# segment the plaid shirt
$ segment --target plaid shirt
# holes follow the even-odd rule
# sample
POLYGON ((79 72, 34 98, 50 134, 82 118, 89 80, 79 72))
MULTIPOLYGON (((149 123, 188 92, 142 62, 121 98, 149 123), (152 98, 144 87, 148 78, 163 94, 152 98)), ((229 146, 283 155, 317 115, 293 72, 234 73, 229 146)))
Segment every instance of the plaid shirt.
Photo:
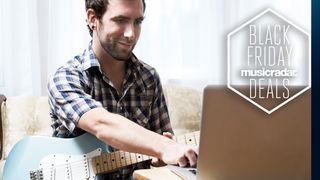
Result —
POLYGON ((83 54, 76 56, 65 65, 58 69, 48 83, 48 88, 49 102, 51 109, 51 116, 53 121, 52 126, 54 131, 52 136, 63 137, 77 137, 85 132, 77 127, 77 123, 83 114, 92 109, 99 107, 103 107, 110 112, 122 115, 127 118, 145 128, 160 134, 163 132, 169 132, 173 133, 170 123, 167 107, 159 77, 156 70, 143 62, 138 60, 134 55, 127 61, 125 78, 124 78, 122 95, 118 94, 111 81, 106 77, 102 71, 99 63, 95 56, 90 43, 88 47, 83 54))

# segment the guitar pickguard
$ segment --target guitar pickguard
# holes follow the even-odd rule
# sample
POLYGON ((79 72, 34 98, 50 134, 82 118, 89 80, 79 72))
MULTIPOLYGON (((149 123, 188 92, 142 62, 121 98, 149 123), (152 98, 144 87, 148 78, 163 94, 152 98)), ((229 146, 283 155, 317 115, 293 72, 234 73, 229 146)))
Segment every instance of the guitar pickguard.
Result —
POLYGON ((93 157, 101 155, 101 149, 99 148, 95 150, 86 154, 80 155, 58 154, 51 154, 46 156, 40 161, 39 168, 41 169, 42 173, 43 180, 85 180, 83 179, 90 180, 94 180, 96 175, 92 168, 92 159, 93 157))

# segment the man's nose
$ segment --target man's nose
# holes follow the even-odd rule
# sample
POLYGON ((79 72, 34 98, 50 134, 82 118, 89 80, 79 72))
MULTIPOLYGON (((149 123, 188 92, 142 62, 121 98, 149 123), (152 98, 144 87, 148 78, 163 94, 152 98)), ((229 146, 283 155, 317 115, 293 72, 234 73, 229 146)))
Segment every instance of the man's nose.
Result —
POLYGON ((124 37, 131 41, 135 40, 136 34, 136 33, 134 25, 130 24, 126 26, 124 34, 124 37))

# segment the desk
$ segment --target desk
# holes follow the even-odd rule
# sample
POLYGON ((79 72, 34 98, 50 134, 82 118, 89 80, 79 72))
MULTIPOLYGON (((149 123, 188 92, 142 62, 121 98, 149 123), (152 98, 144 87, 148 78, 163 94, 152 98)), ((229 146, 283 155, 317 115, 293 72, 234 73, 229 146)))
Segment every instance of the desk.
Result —
POLYGON ((139 180, 150 180, 148 179, 157 180, 164 180, 162 179, 171 180, 182 180, 182 178, 177 175, 169 170, 168 168, 164 167, 159 167, 161 168, 143 169, 134 171, 133 176, 134 179, 139 180))

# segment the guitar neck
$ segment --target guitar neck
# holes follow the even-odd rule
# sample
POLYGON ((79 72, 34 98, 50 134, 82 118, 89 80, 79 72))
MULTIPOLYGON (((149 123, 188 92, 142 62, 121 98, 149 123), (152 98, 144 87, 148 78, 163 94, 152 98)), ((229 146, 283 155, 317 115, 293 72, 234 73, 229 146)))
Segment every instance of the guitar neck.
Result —
MULTIPOLYGON (((150 160, 152 157, 145 155, 136 153, 132 153, 123 151, 117 151, 113 152, 94 157, 92 160, 93 169, 96 174, 106 173, 109 172, 134 164, 145 161, 150 160)), ((199 144, 200 135, 199 131, 198 131, 186 134, 177 137, 173 137, 173 140, 181 144, 194 145, 196 145, 195 146, 199 144)))
POLYGON ((194 132, 193 132, 182 135, 176 137, 175 135, 173 138, 173 140, 181 144, 183 144, 195 146, 199 145, 200 135, 200 131, 196 131, 194 132))

